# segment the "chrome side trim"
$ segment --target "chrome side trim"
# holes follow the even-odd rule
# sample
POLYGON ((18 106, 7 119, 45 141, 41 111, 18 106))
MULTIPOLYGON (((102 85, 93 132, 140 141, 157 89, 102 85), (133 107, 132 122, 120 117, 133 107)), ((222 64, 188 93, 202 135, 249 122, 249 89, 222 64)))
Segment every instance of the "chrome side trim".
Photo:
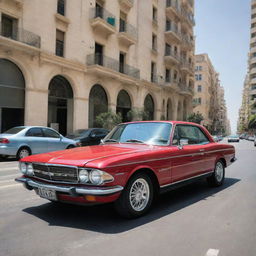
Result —
MULTIPOLYGON (((111 168, 116 167, 129 165, 136 164, 144 163, 148 162, 157 161, 165 160, 177 158, 191 156, 191 157, 199 155, 202 155, 202 152, 197 153, 189 154, 175 156, 162 158, 152 159, 150 159, 142 161, 132 162, 120 164, 103 167, 106 168, 111 168)), ((203 152, 204 156, 206 154, 219 152, 228 151, 231 149, 220 149, 222 150, 205 151, 203 152)))
POLYGON ((193 179, 198 178, 202 176, 204 176, 212 173, 215 171, 210 171, 212 172, 208 172, 200 175, 194 176, 190 178, 185 179, 175 182, 167 184, 160 186, 160 188, 162 188, 174 185, 179 183, 193 179))
POLYGON ((20 178, 16 178, 15 181, 21 183, 34 189, 40 187, 54 190, 58 192, 62 192, 67 193, 73 196, 86 195, 108 195, 113 194, 119 192, 123 190, 122 186, 107 187, 97 188, 89 188, 70 186, 60 186, 47 184, 34 181, 28 178, 24 178, 22 177, 20 178))

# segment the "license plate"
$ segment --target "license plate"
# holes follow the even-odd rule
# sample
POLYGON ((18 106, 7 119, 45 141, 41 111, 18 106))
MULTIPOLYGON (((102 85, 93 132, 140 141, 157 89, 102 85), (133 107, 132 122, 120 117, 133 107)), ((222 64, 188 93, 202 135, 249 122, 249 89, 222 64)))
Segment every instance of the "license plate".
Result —
POLYGON ((58 201, 57 200, 56 191, 54 190, 49 189, 45 188, 43 188, 39 187, 38 189, 38 193, 40 197, 50 200, 58 201))

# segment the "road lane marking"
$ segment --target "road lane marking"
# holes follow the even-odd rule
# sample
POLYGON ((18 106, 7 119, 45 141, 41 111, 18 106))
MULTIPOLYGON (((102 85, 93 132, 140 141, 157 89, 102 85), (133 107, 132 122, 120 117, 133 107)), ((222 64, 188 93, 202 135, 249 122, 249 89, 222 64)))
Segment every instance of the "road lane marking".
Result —
POLYGON ((219 250, 217 249, 209 249, 206 254, 205 256, 218 256, 219 252, 219 250))

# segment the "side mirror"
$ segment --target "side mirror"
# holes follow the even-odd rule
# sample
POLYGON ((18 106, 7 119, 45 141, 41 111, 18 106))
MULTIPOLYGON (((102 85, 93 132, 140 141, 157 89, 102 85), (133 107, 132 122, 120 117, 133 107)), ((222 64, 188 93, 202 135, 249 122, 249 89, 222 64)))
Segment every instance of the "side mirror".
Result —
POLYGON ((180 141, 179 148, 181 149, 184 147, 182 146, 188 145, 188 139, 181 139, 180 141))

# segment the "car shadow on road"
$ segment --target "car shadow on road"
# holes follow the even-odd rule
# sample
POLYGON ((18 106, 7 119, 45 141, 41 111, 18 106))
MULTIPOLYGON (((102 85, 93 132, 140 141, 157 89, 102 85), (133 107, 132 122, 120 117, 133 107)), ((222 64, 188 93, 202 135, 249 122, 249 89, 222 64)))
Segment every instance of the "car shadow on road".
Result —
POLYGON ((71 228, 87 230, 101 233, 112 234, 116 234, 121 233, 151 222, 183 209, 202 200, 209 200, 221 191, 227 189, 241 180, 238 179, 230 178, 226 178, 223 186, 216 188, 209 188, 205 181, 201 181, 172 191, 159 196, 158 200, 154 204, 151 211, 146 215, 136 219, 128 220, 121 217, 116 213, 112 204, 108 204, 88 207, 82 206, 62 204, 47 203, 37 206, 24 209, 23 211, 43 220, 52 226, 70 227, 71 228))

